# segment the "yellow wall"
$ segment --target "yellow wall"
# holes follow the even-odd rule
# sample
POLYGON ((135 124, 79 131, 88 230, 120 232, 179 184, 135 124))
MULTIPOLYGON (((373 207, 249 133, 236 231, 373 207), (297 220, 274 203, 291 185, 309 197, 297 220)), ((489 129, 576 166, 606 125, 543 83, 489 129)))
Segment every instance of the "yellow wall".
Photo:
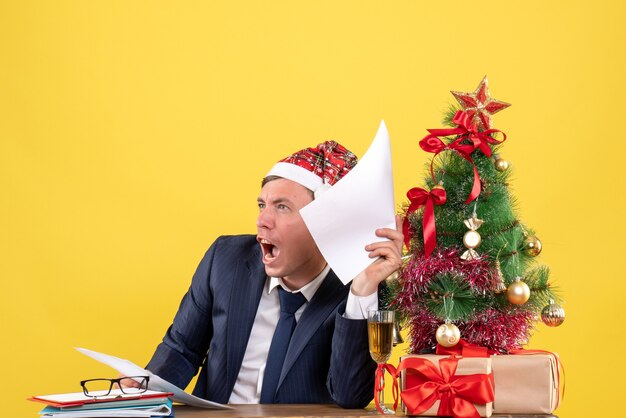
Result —
POLYGON ((23 400, 30 395, 79 390, 79 379, 116 374, 72 350, 78 345, 146 363, 168 325, 204 251, 219 234, 253 232, 259 180, 276 160, 295 150, 334 137, 361 156, 367 148, 382 117, 386 120, 392 139, 397 202, 402 203, 406 189, 421 184, 427 155, 416 146, 426 129, 440 126, 441 113, 453 99, 448 90, 471 91, 486 73, 494 97, 514 104, 495 117, 495 125, 510 135, 503 152, 515 170, 513 186, 522 220, 537 230, 544 245, 543 258, 566 299, 567 322, 555 330, 539 325, 530 347, 559 351, 567 369, 567 395, 558 413, 561 417, 615 416, 622 390, 614 376, 624 374, 623 350, 624 240, 624 89, 624 3, 617 1, 518 2, 402 1, 250 1, 246 2, 64 1, 2 1, 0 5, 0 290, 2 388, 5 416, 34 416, 41 407, 23 400))

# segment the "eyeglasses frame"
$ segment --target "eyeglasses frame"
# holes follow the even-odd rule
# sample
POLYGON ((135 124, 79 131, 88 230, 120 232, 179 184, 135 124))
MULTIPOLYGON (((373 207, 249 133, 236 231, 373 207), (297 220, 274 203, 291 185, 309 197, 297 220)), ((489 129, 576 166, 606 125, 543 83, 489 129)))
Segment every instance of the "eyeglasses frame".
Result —
POLYGON ((114 384, 117 384, 120 390, 124 394, 135 394, 147 392, 150 376, 125 376, 118 378, 96 378, 80 381, 80 384, 83 390, 84 395, 88 397, 95 398, 104 396, 108 396, 111 392, 114 384), (108 391, 106 394, 90 395, 88 390, 85 384, 92 381, 99 381, 97 380, 107 381, 111 382, 110 383, 108 391), (123 387, 120 382, 125 379, 141 379, 145 380, 145 385, 138 389, 142 389, 141 391, 129 393, 125 392, 123 387))

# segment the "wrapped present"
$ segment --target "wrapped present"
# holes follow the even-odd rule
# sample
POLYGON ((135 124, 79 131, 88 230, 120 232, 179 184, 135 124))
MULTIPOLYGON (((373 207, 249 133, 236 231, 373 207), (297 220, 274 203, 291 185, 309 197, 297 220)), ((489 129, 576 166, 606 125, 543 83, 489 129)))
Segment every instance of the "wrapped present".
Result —
POLYGON ((494 399, 493 375, 490 358, 460 358, 456 356, 434 355, 410 355, 402 357, 396 373, 400 376, 400 395, 404 412, 409 415, 424 415, 451 416, 463 418, 490 417, 492 413, 492 403, 494 399))
POLYGON ((515 350, 513 355, 495 355, 491 357, 495 383, 495 389, 494 412, 498 414, 550 414, 558 407, 559 401, 560 370, 558 356, 552 353, 529 350, 515 350))

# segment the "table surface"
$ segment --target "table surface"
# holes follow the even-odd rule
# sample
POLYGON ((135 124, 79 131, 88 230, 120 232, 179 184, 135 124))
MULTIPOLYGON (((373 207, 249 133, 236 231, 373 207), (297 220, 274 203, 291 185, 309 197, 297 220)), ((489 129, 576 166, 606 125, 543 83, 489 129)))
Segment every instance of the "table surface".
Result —
MULTIPOLYGON (((369 407, 365 409, 344 409, 335 405, 317 404, 269 404, 265 405, 257 404, 248 404, 244 405, 231 405, 234 409, 224 410, 212 410, 179 405, 175 406, 175 418, 201 418, 224 417, 279 417, 283 418, 288 417, 294 418, 313 417, 323 418, 342 417, 370 417, 379 415, 375 408, 369 407)), ((491 416, 502 418, 508 417, 517 418, 558 418, 553 415, 500 415, 496 414, 491 416)))

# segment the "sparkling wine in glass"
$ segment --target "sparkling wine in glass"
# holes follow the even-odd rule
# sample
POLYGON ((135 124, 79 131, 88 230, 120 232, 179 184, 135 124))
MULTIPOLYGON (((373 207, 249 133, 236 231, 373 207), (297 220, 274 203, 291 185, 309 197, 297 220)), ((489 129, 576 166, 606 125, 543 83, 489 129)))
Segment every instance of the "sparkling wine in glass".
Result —
MULTIPOLYGON (((390 358, 393 346, 394 311, 376 310, 368 311, 368 333, 369 349, 371 357, 380 365, 386 363, 390 358)), ((385 414, 394 414, 394 412, 387 408, 384 403, 384 392, 380 391, 378 395, 381 409, 385 414)), ((376 382, 376 386, 384 387, 384 368, 381 378, 383 382, 376 382)))

